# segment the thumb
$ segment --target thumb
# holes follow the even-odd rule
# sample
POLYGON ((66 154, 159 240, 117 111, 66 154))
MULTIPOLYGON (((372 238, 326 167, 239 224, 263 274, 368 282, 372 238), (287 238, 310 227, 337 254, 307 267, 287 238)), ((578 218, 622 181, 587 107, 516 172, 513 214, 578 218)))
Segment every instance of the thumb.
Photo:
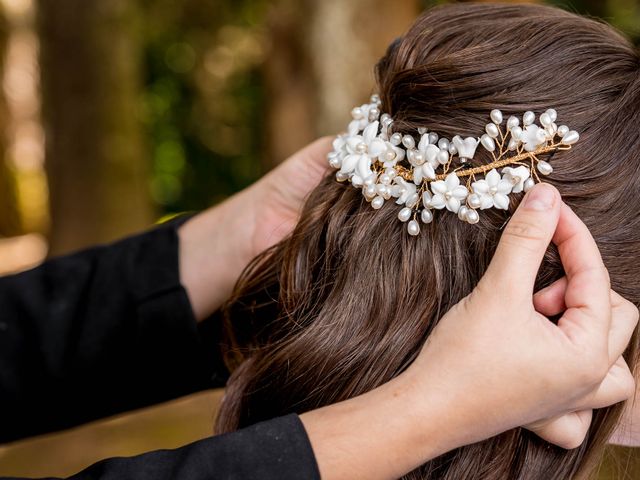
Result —
POLYGON ((505 228, 491 263, 483 279, 489 282, 494 290, 498 284, 502 291, 529 295, 533 294, 535 280, 544 254, 550 243, 556 229, 559 219, 561 203, 559 192, 551 185, 544 183, 539 183, 527 193, 505 228))

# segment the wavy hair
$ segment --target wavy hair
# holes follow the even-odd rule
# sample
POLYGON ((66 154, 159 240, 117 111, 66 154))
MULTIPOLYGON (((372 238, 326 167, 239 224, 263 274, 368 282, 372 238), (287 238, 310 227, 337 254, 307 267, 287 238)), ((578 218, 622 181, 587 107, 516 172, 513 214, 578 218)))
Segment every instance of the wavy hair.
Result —
MULTIPOLYGON (((217 421, 217 431, 228 432, 265 419, 293 412, 300 413, 362 394, 400 374, 415 358, 441 315, 473 290, 490 262, 504 225, 522 197, 513 194, 509 211, 486 210, 477 226, 458 221, 455 215, 439 215, 414 238, 396 221, 396 205, 385 204, 381 210, 373 211, 359 191, 329 176, 310 194, 293 234, 252 261, 240 279, 224 311, 228 364, 233 371, 217 421)), ((499 108, 507 115, 556 108, 561 119, 581 133, 581 140, 569 151, 553 159, 554 172, 548 179, 588 226, 599 246, 614 289, 637 305, 640 301, 639 269, 640 247, 640 59, 639 51, 610 25, 550 7, 531 5, 452 4, 427 10, 402 37, 393 43, 375 68, 383 111, 394 116, 394 130, 409 134, 422 125, 449 138, 483 131, 489 110, 499 108)), ((565 480, 590 473, 620 417, 622 405, 596 410, 585 442, 578 449, 566 450, 550 445, 520 427, 476 444, 466 446, 434 459, 406 475, 406 479, 526 479, 565 480)), ((564 274, 556 248, 550 246, 539 271, 537 287, 544 287, 564 274)), ((635 341, 625 354, 629 365, 636 365, 635 341)), ((474 163, 488 163, 487 152, 479 150, 474 163)))

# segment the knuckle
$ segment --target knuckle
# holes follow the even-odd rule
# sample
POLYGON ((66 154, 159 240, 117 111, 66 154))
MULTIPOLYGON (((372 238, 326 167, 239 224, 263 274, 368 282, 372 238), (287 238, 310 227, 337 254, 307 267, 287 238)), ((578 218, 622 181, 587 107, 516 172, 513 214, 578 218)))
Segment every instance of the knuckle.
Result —
POLYGON ((581 446, 584 441, 586 436, 586 432, 578 429, 574 429, 567 432, 565 436, 557 442, 558 446, 566 450, 572 450, 577 448, 581 446))
POLYGON ((640 318, 640 311, 636 305, 629 301, 625 299, 625 306, 630 320, 634 326, 634 327, 638 325, 638 322, 640 318))
POLYGON ((628 369, 626 373, 621 380, 620 385, 620 393, 621 401, 627 400, 632 398, 635 394, 636 388, 636 382, 634 377, 628 369))
POLYGON ((609 366, 608 355, 601 355, 596 358, 594 358, 590 361, 586 361, 582 363, 580 371, 577 375, 578 382, 587 387, 593 387, 601 383, 607 375, 609 371, 609 366))
POLYGON ((545 231, 538 224, 520 219, 514 218, 506 225, 503 235, 503 239, 510 242, 516 242, 522 245, 532 242, 538 242, 546 239, 547 235, 545 231))

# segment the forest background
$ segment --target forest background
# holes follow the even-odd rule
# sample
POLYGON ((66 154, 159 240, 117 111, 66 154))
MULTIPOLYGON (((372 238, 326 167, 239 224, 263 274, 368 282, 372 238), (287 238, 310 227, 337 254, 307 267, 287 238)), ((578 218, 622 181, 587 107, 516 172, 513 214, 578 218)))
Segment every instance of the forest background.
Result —
MULTIPOLYGON (((410 25, 422 9, 447 1, 405 0, 0 0, 0 275, 35 266, 49 256, 62 254, 137 232, 177 213, 201 210, 240 190, 315 137, 341 131, 350 107, 367 99, 374 87, 372 67, 391 41, 410 25)), ((44 476, 69 475, 106 456, 131 455, 158 448, 171 448, 209 435, 221 391, 213 391, 64 432, 0 447, 0 475, 44 476)), ((640 0, 555 0, 545 2, 608 20, 638 43, 640 39, 640 0)), ((633 450, 614 449, 600 472, 600 478, 624 478, 619 469, 627 470, 627 478, 640 478, 640 456, 633 450)))

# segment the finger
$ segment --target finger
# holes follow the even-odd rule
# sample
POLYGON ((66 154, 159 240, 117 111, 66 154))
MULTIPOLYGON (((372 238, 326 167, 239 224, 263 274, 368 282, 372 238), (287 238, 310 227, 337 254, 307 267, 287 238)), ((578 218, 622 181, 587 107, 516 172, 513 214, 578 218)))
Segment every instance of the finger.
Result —
POLYGON ((588 409, 575 412, 568 413, 550 420, 539 422, 535 425, 525 427, 543 439, 560 447, 566 449, 573 449, 578 447, 583 443, 591 423, 592 415, 592 410, 588 409))
POLYGON ((609 353, 610 363, 613 364, 625 351, 638 324, 639 312, 636 306, 612 290, 610 296, 611 300, 612 310, 611 326, 609 334, 609 353))
POLYGON ((564 299, 567 283, 566 277, 562 277, 548 286, 535 293, 533 299, 534 308, 540 313, 548 317, 553 317, 565 311, 566 307, 564 299))
POLYGON ((567 205, 562 204, 560 208, 560 215, 556 231, 552 240, 557 246, 567 279, 567 285, 564 298, 567 309, 558 324, 568 336, 575 340, 577 335, 588 335, 587 339, 594 341, 608 338, 610 323, 611 311, 609 275, 605 267, 595 241, 586 226, 567 205))
POLYGON ((561 201, 558 191, 550 185, 542 183, 537 185, 527 193, 505 228, 493 259, 482 281, 487 282, 493 289, 497 288, 514 293, 521 293, 528 296, 532 295, 536 276, 544 254, 552 238, 558 222, 561 201))
POLYGON ((629 399, 635 394, 635 379, 623 357, 618 357, 618 359, 610 369, 608 373, 592 394, 585 398, 578 408, 582 409, 595 409, 607 407, 629 399))

